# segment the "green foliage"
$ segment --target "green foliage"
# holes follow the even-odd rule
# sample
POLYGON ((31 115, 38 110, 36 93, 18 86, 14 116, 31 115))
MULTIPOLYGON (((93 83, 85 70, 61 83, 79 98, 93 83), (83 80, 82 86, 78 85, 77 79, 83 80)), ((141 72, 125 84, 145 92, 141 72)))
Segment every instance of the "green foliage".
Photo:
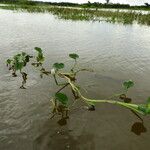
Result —
MULTIPOLYGON (((32 5, 30 6, 36 5, 41 6, 45 5, 43 6, 49 6, 50 4, 51 8, 53 6, 57 7, 58 6, 70 7, 74 7, 87 8, 87 9, 90 8, 112 8, 125 9, 138 10, 136 9, 141 10, 149 10, 149 4, 144 2, 145 6, 144 5, 140 6, 131 6, 128 4, 112 3, 113 2, 109 3, 108 2, 107 5, 105 3, 93 2, 93 3, 89 1, 86 3, 80 4, 76 3, 64 2, 58 2, 60 3, 54 2, 50 2, 46 3, 48 2, 38 1, 22 0, 0 0, 0 3, 14 4, 19 5, 17 4, 22 5, 32 5)), ((108 0, 106 0, 106 2, 110 1, 108 0)))
POLYGON ((64 63, 54 63, 53 66, 53 68, 57 69, 60 70, 58 69, 63 69, 65 67, 64 63))
MULTIPOLYGON (((150 14, 144 14, 140 12, 139 13, 132 11, 123 11, 115 10, 117 11, 107 10, 97 10, 97 6, 98 5, 92 6, 96 7, 96 9, 80 9, 59 7, 45 6, 39 5, 35 6, 29 5, 8 5, 6 6, 0 6, 0 8, 14 10, 18 10, 32 12, 49 12, 57 16, 59 19, 72 20, 77 21, 75 20, 96 21, 100 21, 98 22, 104 21, 113 23, 132 24, 135 22, 139 24, 146 25, 150 26, 150 14)), ((115 8, 114 5, 107 5, 105 3, 104 7, 115 8)), ((81 7, 87 7, 86 4, 81 7)), ((91 6, 92 5, 88 6, 91 7, 91 6)), ((120 4, 119 7, 121 6, 120 4)), ((146 6, 145 8, 147 8, 146 6)), ((149 7, 148 8, 149 10, 149 7)))
POLYGON ((40 53, 42 53, 42 49, 38 47, 35 47, 35 50, 40 53))
POLYGON ((37 47, 35 47, 35 49, 38 53, 38 55, 36 57, 37 62, 42 63, 44 62, 45 58, 43 54, 43 52, 41 48, 37 47))
POLYGON ((9 64, 10 70, 14 70, 15 71, 20 70, 21 71, 26 65, 29 61, 29 59, 32 57, 24 52, 23 52, 21 53, 20 53, 16 55, 11 59, 7 59, 6 63, 7 63, 8 66, 9 64))
POLYGON ((33 57, 24 52, 23 52, 21 53, 20 53, 16 55, 11 59, 7 59, 6 63, 9 68, 9 70, 12 70, 12 75, 13 77, 17 77, 17 76, 16 72, 19 71, 22 77, 22 84, 20 88, 25 89, 24 84, 26 83, 27 77, 27 73, 23 72, 22 71, 25 66, 26 68, 27 63, 31 60, 29 59, 33 57))
POLYGON ((55 114, 62 115, 62 119, 63 118, 65 113, 67 119, 68 115, 68 109, 69 111, 68 99, 67 95, 61 92, 64 88, 68 87, 70 88, 74 98, 73 105, 77 100, 78 99, 83 100, 89 107, 88 111, 89 110, 94 111, 95 109, 95 104, 98 103, 108 103, 122 106, 131 110, 136 114, 137 113, 144 115, 150 114, 150 96, 148 99, 145 104, 132 104, 130 100, 132 100, 126 96, 127 92, 130 88, 134 86, 134 82, 131 80, 125 81, 123 84, 124 90, 125 88, 125 93, 119 94, 119 98, 125 100, 123 102, 116 100, 109 99, 107 100, 99 100, 91 99, 87 98, 82 95, 81 90, 77 84, 76 86, 76 76, 78 72, 84 71, 88 71, 89 70, 84 68, 79 69, 76 65, 77 63, 76 59, 78 59, 79 55, 74 53, 70 54, 69 53, 69 57, 75 60, 74 63, 73 67, 67 72, 63 72, 63 70, 60 70, 65 67, 64 63, 54 63, 50 71, 48 71, 43 67, 44 57, 42 49, 38 47, 35 47, 35 50, 37 53, 36 57, 35 55, 34 57, 24 52, 18 54, 11 58, 6 61, 7 65, 12 72, 12 74, 15 78, 17 76, 16 73, 18 70, 22 77, 22 84, 20 87, 21 89, 25 89, 24 85, 26 84, 28 74, 24 72, 23 68, 30 62, 30 58, 32 58, 35 63, 31 63, 34 64, 40 72, 40 76, 44 77, 43 76, 43 74, 48 76, 52 76, 57 86, 60 87, 56 93, 55 91, 55 95, 51 100, 53 106, 53 110, 52 112, 55 116, 55 114), (60 83, 57 81, 57 77, 58 78, 65 81, 64 83, 60 83), (129 100, 127 101, 129 102, 125 101, 126 100, 129 100))
POLYGON ((150 97, 149 97, 146 102, 146 104, 139 105, 138 109, 139 109, 141 112, 142 110, 145 115, 147 114, 150 114, 150 97))
POLYGON ((69 57, 76 60, 76 59, 80 58, 78 57, 80 56, 74 53, 70 54, 69 53, 69 57))
POLYGON ((55 96, 56 99, 64 105, 67 105, 68 103, 68 98, 66 94, 62 93, 56 93, 55 96))
POLYGON ((23 65, 26 65, 25 59, 24 55, 19 54, 15 56, 14 59, 14 66, 15 70, 23 70, 21 69, 25 66, 23 65))
POLYGON ((147 113, 150 114, 150 96, 147 100, 146 106, 147 108, 147 113))
POLYGON ((139 105, 138 108, 138 110, 144 113, 145 114, 147 114, 147 110, 146 105, 139 105))
POLYGON ((127 90, 132 87, 134 86, 134 82, 132 80, 128 80, 129 81, 125 81, 123 84, 123 85, 125 89, 126 90, 127 90))
POLYGON ((11 64, 12 60, 11 59, 7 59, 6 64, 9 65, 11 64))

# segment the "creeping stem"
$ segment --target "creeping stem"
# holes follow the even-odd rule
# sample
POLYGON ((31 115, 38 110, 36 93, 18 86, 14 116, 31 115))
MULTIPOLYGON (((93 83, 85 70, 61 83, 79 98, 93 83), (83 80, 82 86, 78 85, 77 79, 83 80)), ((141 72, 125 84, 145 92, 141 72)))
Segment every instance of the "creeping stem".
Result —
POLYGON ((138 113, 144 115, 144 112, 143 112, 138 109, 139 106, 135 104, 131 104, 123 102, 121 102, 114 100, 100 100, 90 99, 83 96, 78 88, 71 82, 70 78, 69 78, 65 76, 65 77, 68 81, 68 82, 73 90, 76 92, 77 92, 81 99, 82 99, 88 103, 107 103, 119 105, 125 107, 138 113))
POLYGON ((53 75, 56 85, 58 85, 58 82, 55 75, 53 75))
POLYGON ((71 69, 71 71, 75 71, 74 70, 77 64, 76 58, 73 66, 71 69))
POLYGON ((67 83, 59 89, 56 93, 58 93, 68 86, 70 84, 68 83, 67 83))

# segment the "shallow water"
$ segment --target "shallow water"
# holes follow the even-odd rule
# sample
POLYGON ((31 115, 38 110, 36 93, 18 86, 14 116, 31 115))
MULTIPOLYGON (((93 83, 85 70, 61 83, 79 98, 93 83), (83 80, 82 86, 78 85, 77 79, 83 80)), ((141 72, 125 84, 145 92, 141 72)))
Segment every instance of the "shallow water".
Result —
MULTIPOLYGON (((108 8, 100 8, 98 9, 94 8, 90 8, 90 10, 100 10, 109 11, 116 12, 114 11, 127 12, 131 12, 145 14, 149 14, 150 13, 149 10, 134 10, 130 9, 132 10, 128 9, 122 9, 108 8)), ((80 8, 76 7, 78 8, 74 7, 65 7, 63 8, 69 8, 78 9, 82 9, 84 8, 80 8)), ((62 7, 61 5, 60 7, 62 7)))
MULTIPOLYGON (((116 12, 116 11, 123 12, 131 12, 145 14, 149 14, 150 13, 149 10, 137 10, 127 9, 123 9, 109 8, 97 8, 99 9, 95 8, 89 8, 87 9, 94 10, 100 10, 101 12, 101 10, 105 11, 109 11, 116 12)), ((70 7, 66 6, 68 7, 59 6, 57 7, 63 8, 61 7, 66 8, 79 9, 83 9, 85 8, 75 7, 70 7)))
MULTIPOLYGON (((21 51, 25 51, 29 53, 34 53, 32 49, 36 46, 43 48, 48 60, 44 66, 51 67, 54 62, 62 61, 69 65, 70 61, 67 57, 68 53, 77 52, 80 56, 80 65, 84 67, 94 69, 94 73, 88 73, 85 78, 84 73, 79 75, 79 80, 83 88, 86 88, 88 92, 86 95, 92 98, 104 98, 108 97, 112 94, 121 90, 121 84, 124 80, 131 79, 135 81, 135 87, 130 90, 129 95, 135 103, 143 103, 150 94, 150 82, 149 78, 150 70, 150 28, 146 26, 130 25, 126 25, 81 21, 76 22, 59 20, 49 14, 14 12, 6 10, 0 10, 0 87, 0 149, 5 150, 62 150, 66 149, 77 150, 99 150, 100 148, 104 150, 140 150, 144 148, 148 148, 150 145, 149 141, 150 137, 150 116, 144 117, 144 125, 146 129, 140 136, 130 131, 134 123, 140 120, 126 109, 106 104, 96 105, 96 111, 92 112, 87 111, 80 107, 70 112, 70 118, 66 126, 61 127, 57 124, 58 118, 50 119, 50 107, 49 98, 56 89, 54 82, 47 78, 41 80, 36 72, 31 72, 31 67, 27 71, 30 75, 26 90, 19 89, 20 82, 17 78, 12 78, 5 65, 5 61, 8 57, 21 51)), ((137 122, 134 127, 137 126, 137 122)))
POLYGON ((114 13, 114 11, 127 12, 132 12, 144 14, 149 14, 150 12, 147 10, 137 10, 123 9, 99 9, 102 10, 109 11, 113 11, 114 13))

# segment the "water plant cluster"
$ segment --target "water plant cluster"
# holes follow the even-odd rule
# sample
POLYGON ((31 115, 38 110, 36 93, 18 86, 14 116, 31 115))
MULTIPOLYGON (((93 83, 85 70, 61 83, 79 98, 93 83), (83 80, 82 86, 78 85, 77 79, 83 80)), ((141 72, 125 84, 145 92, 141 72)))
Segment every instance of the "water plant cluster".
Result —
POLYGON ((132 11, 126 11, 126 12, 118 10, 116 11, 107 11, 98 9, 78 8, 57 7, 47 6, 48 5, 43 6, 25 5, 8 5, 4 6, 0 6, 0 8, 5 9, 15 10, 18 11, 37 12, 49 12, 56 16, 60 19, 72 20, 97 21, 104 21, 113 23, 132 24, 135 22, 136 23, 143 25, 150 25, 150 13, 146 14, 142 14, 140 11, 139 13, 131 10, 132 11))
POLYGON ((56 115, 60 115, 62 119, 68 119, 69 117, 69 112, 74 104, 78 101, 82 101, 88 106, 88 110, 93 111, 95 110, 95 105, 98 103, 107 103, 124 107, 130 110, 137 116, 142 120, 139 114, 141 115, 145 115, 150 114, 150 98, 148 98, 146 102, 143 104, 133 104, 131 98, 128 97, 128 90, 134 86, 134 81, 130 80, 123 82, 123 88, 121 93, 112 95, 110 98, 106 99, 96 99, 88 98, 82 94, 82 91, 80 85, 77 81, 77 74, 80 72, 84 72, 84 73, 88 71, 92 72, 92 70, 90 69, 83 68, 79 68, 77 64, 78 63, 79 55, 74 53, 68 55, 71 60, 73 61, 73 65, 72 66, 68 71, 64 71, 65 65, 63 62, 55 62, 52 66, 52 67, 48 69, 43 67, 43 65, 45 61, 45 57, 41 48, 37 47, 35 47, 36 54, 32 55, 28 54, 24 52, 17 54, 9 59, 7 59, 6 63, 8 67, 11 72, 13 77, 22 77, 22 82, 20 88, 22 89, 26 89, 26 84, 28 77, 28 75, 26 71, 25 73, 25 68, 30 64, 33 68, 34 69, 39 70, 40 76, 42 79, 44 75, 53 78, 55 82, 58 87, 58 89, 54 94, 54 96, 50 98, 50 101, 52 105, 52 114, 51 118, 52 118, 56 115), (64 91, 67 87, 68 88, 70 89, 72 93, 74 98, 70 99, 64 91), (63 80, 63 83, 59 83, 62 82, 63 80))

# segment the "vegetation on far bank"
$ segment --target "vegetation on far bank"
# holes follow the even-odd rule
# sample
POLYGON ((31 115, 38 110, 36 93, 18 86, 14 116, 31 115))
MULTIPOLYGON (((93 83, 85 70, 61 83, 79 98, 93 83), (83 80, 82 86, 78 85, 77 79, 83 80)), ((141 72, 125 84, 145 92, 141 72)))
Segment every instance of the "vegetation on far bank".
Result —
POLYGON ((60 7, 56 6, 40 5, 21 5, 15 4, 17 5, 8 5, 0 6, 0 8, 5 9, 24 11, 31 12, 49 12, 56 16, 60 19, 72 20, 97 21, 104 21, 113 23, 132 24, 135 22, 136 23, 143 25, 150 25, 150 13, 146 14, 142 14, 141 12, 136 12, 132 10, 128 11, 122 11, 118 10, 116 11, 96 9, 90 9, 86 8, 82 9, 78 8, 60 7))
POLYGON ((104 8, 108 8, 123 9, 140 10, 145 10, 150 11, 150 4, 146 3, 142 3, 144 4, 140 6, 131 6, 128 4, 112 3, 111 4, 109 0, 106 0, 106 3, 101 3, 97 2, 91 3, 90 1, 87 3, 80 4, 76 3, 64 2, 47 2, 39 1, 23 0, 0 0, 0 3, 9 4, 19 4, 23 5, 21 4, 28 5, 45 5, 50 6, 48 5, 54 6, 58 6, 73 7, 90 8, 98 8, 96 9, 104 8))

